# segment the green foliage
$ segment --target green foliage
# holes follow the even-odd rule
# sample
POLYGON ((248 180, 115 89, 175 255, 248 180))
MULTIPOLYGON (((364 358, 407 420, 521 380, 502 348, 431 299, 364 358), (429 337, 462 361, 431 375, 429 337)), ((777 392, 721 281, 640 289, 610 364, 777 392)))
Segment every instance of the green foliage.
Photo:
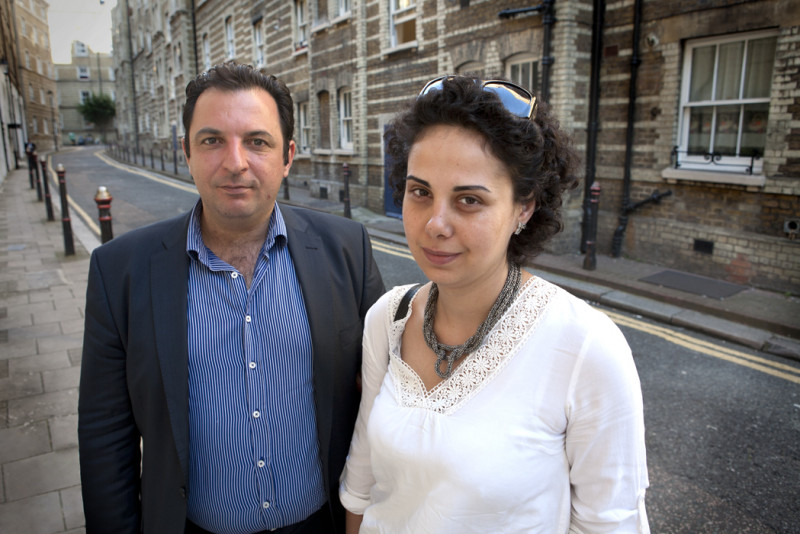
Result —
POLYGON ((109 95, 102 94, 98 95, 93 93, 78 106, 78 110, 86 121, 93 123, 100 129, 104 130, 114 118, 116 114, 116 110, 115 103, 109 95))

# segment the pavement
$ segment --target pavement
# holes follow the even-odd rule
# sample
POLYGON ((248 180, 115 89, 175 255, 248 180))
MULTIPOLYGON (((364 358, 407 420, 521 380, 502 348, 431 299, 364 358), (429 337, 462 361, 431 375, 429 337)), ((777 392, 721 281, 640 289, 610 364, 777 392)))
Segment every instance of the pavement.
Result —
MULTIPOLYGON (((30 186, 27 168, 23 166, 0 179, 0 475, 0 534, 85 533, 80 490, 77 441, 77 408, 86 284, 90 252, 100 244, 98 238, 76 217, 72 218, 75 254, 65 256, 65 242, 58 190, 51 190, 55 220, 47 221, 45 205, 30 186)), ((626 259, 598 255, 596 270, 584 270, 582 254, 541 255, 530 270, 586 300, 706 334, 778 356, 800 361, 800 297, 748 287, 721 300, 640 280, 665 271, 665 267, 626 259)), ((351 217, 364 223, 373 237, 404 245, 402 221, 354 206, 351 217)), ((289 203, 340 214, 344 212, 342 203, 312 197, 306 189, 291 187, 289 203)), ((183 166, 177 176, 186 179, 188 174, 183 166)))

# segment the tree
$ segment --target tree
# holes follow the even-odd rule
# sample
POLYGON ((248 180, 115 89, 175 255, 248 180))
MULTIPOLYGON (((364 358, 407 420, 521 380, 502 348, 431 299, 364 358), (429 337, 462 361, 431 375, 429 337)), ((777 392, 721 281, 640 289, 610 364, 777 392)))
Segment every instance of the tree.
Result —
POLYGON ((109 95, 103 94, 97 95, 93 93, 90 96, 84 99, 83 103, 78 106, 78 110, 86 121, 94 124, 97 129, 101 132, 101 138, 105 143, 105 131, 115 116, 116 112, 115 103, 109 95))

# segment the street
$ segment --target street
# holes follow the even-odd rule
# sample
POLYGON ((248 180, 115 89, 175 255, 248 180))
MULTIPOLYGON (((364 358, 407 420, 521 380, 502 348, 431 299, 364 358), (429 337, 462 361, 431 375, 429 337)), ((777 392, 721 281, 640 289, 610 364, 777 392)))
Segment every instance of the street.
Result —
MULTIPOLYGON (((647 504, 651 528, 653 533, 785 533, 800 532, 800 404, 800 363, 792 361, 615 310, 603 309, 622 329, 632 349, 641 380, 644 399, 650 481, 647 504)), ((95 221, 98 213, 93 198, 98 186, 106 185, 114 198, 112 207, 114 235, 187 211, 198 198, 192 184, 165 178, 148 178, 141 173, 131 173, 98 153, 99 147, 83 147, 53 154, 52 167, 61 162, 66 169, 69 194, 79 208, 95 221)), ((405 247, 373 239, 375 255, 387 287, 425 280, 405 247)))

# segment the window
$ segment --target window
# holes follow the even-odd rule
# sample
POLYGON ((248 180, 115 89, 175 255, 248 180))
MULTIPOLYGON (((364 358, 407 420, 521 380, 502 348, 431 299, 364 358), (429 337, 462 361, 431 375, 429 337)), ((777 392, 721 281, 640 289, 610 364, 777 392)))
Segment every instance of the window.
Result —
POLYGON ((263 44, 262 21, 260 20, 253 25, 253 56, 257 67, 263 66, 265 62, 263 44))
POLYGON ((79 100, 82 105, 90 96, 90 92, 89 91, 81 90, 79 96, 79 100))
POLYGON ((300 133, 300 144, 299 149, 300 153, 310 153, 311 131, 311 126, 309 120, 309 107, 308 102, 303 102, 298 104, 298 114, 300 133))
POLYGON ((390 17, 391 45, 393 47, 416 42, 416 11, 415 0, 389 0, 390 4, 390 17))
POLYGON ((31 102, 35 102, 35 94, 33 86, 29 82, 29 99, 31 102))
POLYGON ((351 4, 350 0, 337 0, 337 16, 344 16, 350 13, 351 9, 351 4))
POLYGON ((28 51, 26 49, 25 54, 25 67, 29 69, 30 69, 30 55, 28 51))
POLYGON ((202 38, 203 55, 204 67, 207 72, 211 67, 211 61, 210 42, 208 36, 208 34, 204 34, 202 38))
POLYGON ((179 73, 182 72, 182 47, 180 42, 178 42, 175 48, 175 71, 179 73))
POLYGON ((474 76, 483 79, 485 76, 484 67, 482 63, 475 61, 469 61, 461 65, 456 69, 456 73, 462 75, 474 76))
POLYGON ((48 121, 47 119, 43 119, 42 121, 43 129, 43 133, 45 134, 49 134, 48 121))
POLYGON ((40 100, 43 104, 46 103, 45 97, 45 93, 44 89, 40 87, 39 92, 40 100))
POLYGON ((520 54, 508 60, 506 66, 506 78, 536 94, 538 87, 538 63, 531 54, 520 54))
POLYGON ((308 9, 307 0, 295 0, 296 37, 295 42, 295 49, 305 48, 308 43, 309 22, 308 21, 308 9))
POLYGON ((353 149, 353 130, 352 107, 352 94, 350 88, 344 88, 339 90, 338 104, 339 126, 339 133, 340 137, 339 144, 342 149, 353 149))
POLYGON ((78 67, 78 79, 81 80, 88 80, 90 79, 90 75, 89 68, 87 67, 78 67))
POLYGON ((232 17, 228 16, 225 20, 224 24, 225 28, 226 49, 227 57, 232 60, 235 56, 234 28, 233 27, 232 17))
POLYGON ((109 67, 108 70, 108 79, 111 81, 115 81, 115 74, 114 69, 113 67, 109 67))
POLYGON ((682 82, 679 145, 676 150, 676 166, 683 168, 735 172, 760 173, 765 146, 773 68, 777 39, 775 33, 761 33, 699 40, 687 43, 682 82))

